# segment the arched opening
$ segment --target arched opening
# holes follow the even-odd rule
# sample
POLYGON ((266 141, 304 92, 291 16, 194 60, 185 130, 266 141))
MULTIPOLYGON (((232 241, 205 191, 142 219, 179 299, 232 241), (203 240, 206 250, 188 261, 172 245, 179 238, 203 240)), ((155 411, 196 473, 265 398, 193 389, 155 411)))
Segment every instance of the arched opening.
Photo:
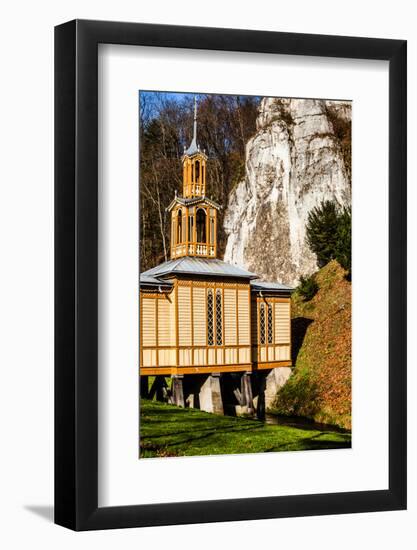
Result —
POLYGON ((195 162, 195 179, 196 183, 199 183, 200 181, 200 162, 201 161, 197 160, 195 162))
POLYGON ((182 211, 180 210, 178 210, 177 217, 177 243, 182 243, 182 211))
POLYGON ((188 242, 194 242, 194 230, 193 225, 194 219, 192 214, 189 214, 189 218, 188 237, 188 242))
POLYGON ((213 217, 211 217, 210 220, 210 244, 214 245, 215 243, 215 221, 213 217))
POLYGON ((197 240, 198 243, 206 243, 206 214, 205 210, 201 209, 198 209, 196 218, 197 240))

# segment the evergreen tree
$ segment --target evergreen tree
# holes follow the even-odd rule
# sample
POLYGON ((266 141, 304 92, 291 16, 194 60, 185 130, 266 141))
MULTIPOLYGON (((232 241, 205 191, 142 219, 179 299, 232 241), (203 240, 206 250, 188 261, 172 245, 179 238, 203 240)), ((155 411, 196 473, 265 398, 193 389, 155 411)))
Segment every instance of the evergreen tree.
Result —
POLYGON ((351 207, 343 207, 339 214, 338 233, 337 245, 335 254, 335 258, 344 269, 348 271, 349 277, 351 273, 351 207))
POLYGON ((310 249, 316 254, 319 267, 321 268, 333 259, 337 260, 342 267, 347 270, 350 276, 351 268, 351 209, 346 207, 340 208, 336 202, 332 201, 322 201, 320 205, 312 209, 309 214, 306 228, 307 240, 310 249))

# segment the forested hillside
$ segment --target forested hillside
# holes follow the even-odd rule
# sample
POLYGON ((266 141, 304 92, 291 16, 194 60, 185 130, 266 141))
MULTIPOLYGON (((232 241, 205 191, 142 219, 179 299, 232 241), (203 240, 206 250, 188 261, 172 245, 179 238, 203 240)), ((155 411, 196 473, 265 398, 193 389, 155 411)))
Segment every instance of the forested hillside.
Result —
MULTIPOLYGON (((165 94, 150 92, 141 92, 139 106, 140 122, 140 256, 141 272, 169 259, 169 218, 165 210, 174 197, 175 192, 182 193, 182 179, 181 158, 185 148, 189 145, 192 137, 193 119, 193 95, 165 94)), ((198 130, 197 141, 209 157, 207 169, 207 195, 223 206, 227 204, 230 192, 245 175, 245 151, 246 143, 255 132, 259 98, 246 96, 198 95, 198 130)), ((223 228, 224 208, 219 212, 218 237, 218 256, 222 259, 226 244, 226 238, 223 228)))
POLYGON ((311 300, 307 300, 298 292, 294 293, 292 300, 292 346, 294 371, 288 382, 278 393, 276 408, 280 414, 303 416, 311 418, 318 422, 334 424, 350 429, 351 425, 351 284, 346 278, 347 272, 333 259, 314 276, 319 289, 311 300))

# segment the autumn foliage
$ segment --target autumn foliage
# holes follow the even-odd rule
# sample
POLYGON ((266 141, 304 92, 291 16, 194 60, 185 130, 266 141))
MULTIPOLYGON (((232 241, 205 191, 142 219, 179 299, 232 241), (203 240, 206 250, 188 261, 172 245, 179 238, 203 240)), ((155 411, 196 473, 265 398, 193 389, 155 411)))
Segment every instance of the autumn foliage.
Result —
POLYGON ((294 371, 288 382, 277 395, 276 408, 281 414, 299 415, 311 418, 318 422, 335 424, 350 429, 351 423, 351 284, 346 278, 346 271, 333 259, 314 276, 319 289, 311 301, 306 301, 296 292, 292 299, 292 331, 294 371))

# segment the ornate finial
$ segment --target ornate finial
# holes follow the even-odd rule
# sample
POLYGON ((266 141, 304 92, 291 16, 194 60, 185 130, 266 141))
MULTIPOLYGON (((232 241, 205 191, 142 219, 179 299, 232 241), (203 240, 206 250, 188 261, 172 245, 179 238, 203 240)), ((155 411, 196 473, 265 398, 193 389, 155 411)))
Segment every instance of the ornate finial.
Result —
POLYGON ((195 94, 194 97, 194 115, 193 132, 193 136, 192 141, 190 145, 186 151, 183 153, 190 156, 195 153, 199 151, 199 148, 197 144, 197 98, 195 94))
POLYGON ((193 136, 193 141, 197 142, 197 99, 195 94, 194 97, 194 117, 193 136))

